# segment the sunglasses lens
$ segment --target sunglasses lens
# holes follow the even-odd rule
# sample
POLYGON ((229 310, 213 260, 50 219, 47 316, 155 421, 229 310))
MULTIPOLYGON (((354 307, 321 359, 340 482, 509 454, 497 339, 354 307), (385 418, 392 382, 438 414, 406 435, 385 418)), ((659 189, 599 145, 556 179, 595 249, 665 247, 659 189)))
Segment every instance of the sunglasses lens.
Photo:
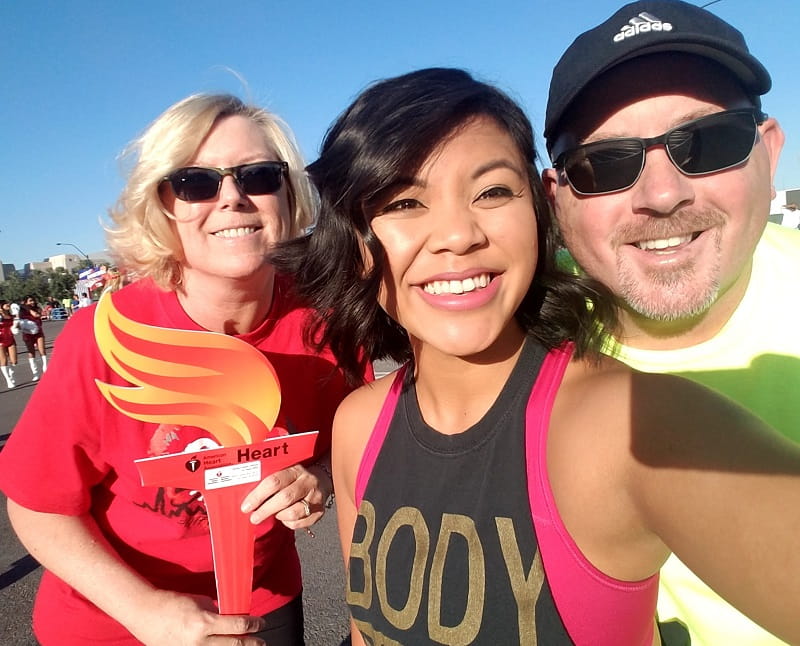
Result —
POLYGON ((670 156, 677 167, 685 174, 692 175, 711 173, 738 165, 747 159, 754 145, 756 133, 756 125, 752 115, 747 112, 738 113, 734 112, 708 116, 670 133, 666 143, 670 156))
POLYGON ((635 139, 622 139, 599 142, 582 146, 569 156, 564 163, 564 170, 570 183, 576 192, 584 194, 596 194, 612 192, 626 188, 634 184, 638 178, 643 165, 643 147, 640 141, 635 139))
POLYGON ((265 162, 261 163, 250 164, 239 167, 237 174, 237 180, 244 191, 249 195, 264 195, 276 193, 281 188, 283 177, 283 165, 279 162, 265 162))
POLYGON ((195 168, 182 168, 168 177, 175 196, 184 201, 200 201, 213 198, 217 193, 220 185, 221 175, 213 169, 195 168))
POLYGON ((736 166, 748 159, 756 139, 757 127, 752 110, 723 112, 703 117, 667 132, 661 136, 648 139, 621 139, 601 141, 580 146, 565 154, 562 164, 569 183, 577 193, 588 195, 595 195, 627 189, 635 184, 643 168, 646 148, 658 144, 665 144, 671 160, 680 171, 687 175, 700 175, 712 173, 736 166))
POLYGON ((243 191, 249 195, 260 195, 273 194, 281 188, 286 164, 282 162, 258 162, 251 164, 247 164, 230 169, 220 169, 193 167, 182 168, 169 175, 167 179, 170 183, 174 193, 178 198, 184 201, 201 201, 213 198, 217 195, 224 175, 232 174, 243 191))

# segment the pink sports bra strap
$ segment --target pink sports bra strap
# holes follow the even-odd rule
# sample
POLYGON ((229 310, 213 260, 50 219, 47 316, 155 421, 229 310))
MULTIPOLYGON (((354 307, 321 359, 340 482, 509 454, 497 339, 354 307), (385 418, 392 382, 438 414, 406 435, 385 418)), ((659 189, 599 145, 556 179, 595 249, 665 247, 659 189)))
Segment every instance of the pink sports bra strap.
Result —
POLYGON ((355 486, 355 503, 357 508, 361 504, 366 486, 368 482, 376 460, 384 441, 401 392, 405 374, 407 369, 407 363, 397 371, 389 392, 384 402, 380 413, 364 451, 357 475, 355 486))
POLYGON ((526 450, 530 504, 543 564, 556 605, 571 637, 578 646, 586 644, 627 644, 639 646, 650 646, 653 640, 658 579, 657 574, 637 583, 613 579, 597 569, 585 558, 561 521, 547 473, 547 438, 553 404, 572 354, 572 343, 548 353, 528 402, 526 414, 526 450))

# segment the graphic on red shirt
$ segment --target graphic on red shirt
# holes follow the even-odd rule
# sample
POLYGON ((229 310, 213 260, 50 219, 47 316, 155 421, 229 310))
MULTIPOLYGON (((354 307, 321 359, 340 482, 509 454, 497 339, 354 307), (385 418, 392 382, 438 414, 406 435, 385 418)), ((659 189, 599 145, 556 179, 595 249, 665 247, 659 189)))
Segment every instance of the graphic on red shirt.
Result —
POLYGON ((125 317, 115 308, 108 292, 99 302, 95 312, 94 325, 98 348, 109 367, 133 386, 120 386, 96 380, 98 388, 109 403, 124 414, 140 421, 198 427, 207 431, 221 446, 232 446, 260 441, 272 436, 281 401, 280 385, 271 363, 263 354, 244 341, 221 333, 172 329, 143 324, 125 317))
MULTIPOLYGON (((145 502, 135 503, 140 507, 171 518, 176 518, 187 528, 208 526, 208 516, 201 491, 172 487, 158 487, 152 503, 145 502)), ((173 424, 160 424, 156 429, 150 441, 148 455, 152 457, 178 453, 190 453, 220 446, 201 429, 194 427, 184 427, 173 424)), ((194 458, 198 469, 200 462, 194 458)))

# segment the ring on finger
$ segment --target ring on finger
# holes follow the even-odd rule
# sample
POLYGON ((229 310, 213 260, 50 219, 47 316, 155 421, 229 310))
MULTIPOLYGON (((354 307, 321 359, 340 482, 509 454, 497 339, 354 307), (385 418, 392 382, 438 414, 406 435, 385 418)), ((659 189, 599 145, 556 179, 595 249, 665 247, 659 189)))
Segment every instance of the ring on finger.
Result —
POLYGON ((305 514, 304 512, 305 517, 309 517, 311 513, 311 509, 309 504, 307 500, 305 499, 301 499, 300 501, 303 505, 305 514))

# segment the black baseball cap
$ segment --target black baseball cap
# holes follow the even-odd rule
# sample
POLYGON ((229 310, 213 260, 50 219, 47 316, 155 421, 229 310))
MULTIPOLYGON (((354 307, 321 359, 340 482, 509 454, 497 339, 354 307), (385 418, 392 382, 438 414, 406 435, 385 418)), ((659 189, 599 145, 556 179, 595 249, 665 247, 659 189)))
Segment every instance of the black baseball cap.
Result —
POLYGON ((550 149, 560 121, 571 104, 586 86, 597 77, 620 63, 648 54, 667 52, 684 52, 708 58, 728 69, 739 82, 747 94, 756 99, 771 89, 771 78, 765 67, 751 54, 742 33, 709 11, 680 0, 641 0, 624 6, 603 23, 577 37, 565 52, 554 68, 551 80, 545 119, 544 135, 550 149))

